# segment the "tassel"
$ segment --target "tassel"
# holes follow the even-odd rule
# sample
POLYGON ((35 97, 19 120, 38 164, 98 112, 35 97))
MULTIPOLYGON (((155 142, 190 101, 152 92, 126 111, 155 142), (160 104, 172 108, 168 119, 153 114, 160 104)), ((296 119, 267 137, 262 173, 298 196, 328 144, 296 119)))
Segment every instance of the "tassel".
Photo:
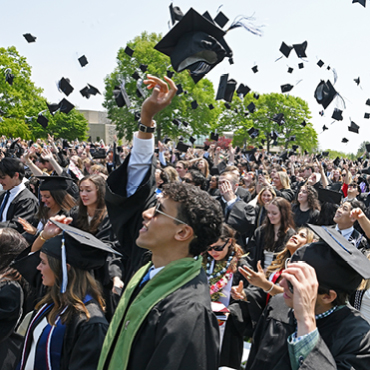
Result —
POLYGON ((62 263, 62 280, 61 293, 65 293, 68 283, 68 274, 67 267, 66 258, 65 239, 64 232, 63 230, 62 237, 61 251, 62 263))
POLYGON ((261 27, 263 26, 257 26, 252 23, 255 19, 252 15, 252 17, 244 17, 246 16, 238 15, 234 20, 231 25, 226 32, 239 27, 242 27, 253 34, 254 34, 258 36, 262 36, 262 32, 261 27))

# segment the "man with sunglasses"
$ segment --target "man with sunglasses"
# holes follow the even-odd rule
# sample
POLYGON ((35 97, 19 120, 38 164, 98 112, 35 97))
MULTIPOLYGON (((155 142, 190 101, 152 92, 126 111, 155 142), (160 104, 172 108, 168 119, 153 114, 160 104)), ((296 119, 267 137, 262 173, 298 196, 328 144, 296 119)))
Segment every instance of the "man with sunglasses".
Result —
POLYGON ((274 369, 278 370, 293 369, 368 369, 370 362, 370 325, 356 310, 347 303, 348 296, 354 292, 363 279, 370 279, 370 261, 357 249, 335 230, 323 227, 309 225, 322 240, 299 248, 293 255, 282 275, 283 279, 280 284, 284 289, 283 293, 273 297, 260 319, 254 332, 253 343, 247 363, 246 369, 274 369))
POLYGON ((154 142, 153 138, 154 126, 153 116, 169 105, 177 90, 175 83, 165 76, 165 82, 149 74, 144 82, 154 93, 143 102, 139 131, 135 136, 131 156, 115 171, 109 177, 107 183, 107 204, 112 223, 122 245, 128 268, 134 273, 129 281, 127 272, 125 280, 125 289, 110 325, 101 353, 98 370, 144 369, 148 370, 169 369, 186 370, 190 369, 213 370, 218 369, 218 355, 219 345, 217 320, 211 309, 210 295, 206 274, 202 268, 200 254, 206 251, 207 247, 217 241, 221 233, 222 211, 218 203, 205 192, 192 185, 184 183, 176 183, 163 186, 163 195, 155 205, 153 194, 155 162, 153 162, 154 142), (150 250, 152 260, 140 268, 138 261, 139 251, 150 250))

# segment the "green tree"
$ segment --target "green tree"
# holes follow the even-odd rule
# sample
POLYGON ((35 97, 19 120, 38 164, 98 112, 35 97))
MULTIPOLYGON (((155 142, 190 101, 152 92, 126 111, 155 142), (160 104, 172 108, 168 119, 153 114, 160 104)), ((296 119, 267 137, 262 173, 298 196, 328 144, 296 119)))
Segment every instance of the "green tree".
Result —
POLYGON ((363 141, 360 145, 356 155, 356 157, 361 157, 364 153, 365 151, 366 153, 366 145, 370 144, 370 142, 368 141, 363 141))
POLYGON ((257 100, 254 93, 248 93, 242 101, 235 93, 230 109, 224 110, 219 119, 219 126, 226 130, 230 130, 234 131, 234 144, 241 145, 246 143, 257 145, 265 144, 269 150, 274 141, 270 134, 274 131, 279 134, 276 145, 287 148, 296 145, 300 146, 302 150, 306 150, 310 151, 317 147, 318 143, 317 134, 309 120, 311 118, 308 105, 305 101, 300 98, 289 95, 274 93, 260 95, 257 100), (256 138, 252 139, 247 132, 252 127, 259 130, 259 134, 256 138), (281 113, 284 115, 284 122, 280 125, 273 120, 274 116, 281 113), (253 113, 249 113, 247 108, 251 102, 257 107, 253 113), (295 141, 288 141, 291 136, 295 136, 295 141), (301 125, 304 120, 306 122, 306 126, 301 125))
POLYGON ((71 140, 77 138, 81 139, 85 138, 88 126, 88 122, 83 115, 74 109, 68 114, 57 112, 54 117, 48 111, 45 98, 42 95, 43 90, 35 86, 31 79, 31 68, 28 64, 25 57, 19 55, 15 47, 0 48, 0 130, 1 134, 9 137, 19 137, 26 139, 46 138, 48 133, 55 135, 56 139, 60 137, 71 140), (43 128, 37 121, 38 113, 45 111, 43 114, 49 121, 47 128, 43 128), (13 84, 6 83, 6 70, 14 76, 13 84))
MULTIPOLYGON (((133 132, 137 130, 137 123, 135 119, 135 112, 140 112, 141 105, 145 98, 137 96, 136 89, 137 82, 132 76, 136 71, 143 79, 147 73, 157 76, 164 76, 168 70, 174 71, 170 68, 170 58, 155 50, 154 47, 162 37, 154 33, 149 34, 145 32, 126 45, 134 50, 133 58, 129 57, 122 47, 117 53, 117 65, 114 71, 106 77, 105 82, 106 87, 104 107, 108 110, 108 116, 116 125, 119 138, 123 137, 128 140, 132 140, 133 132), (131 107, 118 107, 114 99, 113 90, 125 80, 125 87, 131 102, 131 107), (149 66, 144 74, 140 69, 140 64, 149 66)), ((195 84, 188 73, 184 71, 173 76, 174 83, 182 85, 183 93, 176 96, 170 106, 156 115, 157 128, 156 135, 159 140, 167 134, 171 139, 181 135, 185 137, 208 134, 214 126, 221 109, 217 105, 215 109, 210 110, 208 105, 214 102, 214 93, 213 84, 205 78, 195 84), (179 127, 172 123, 173 119, 189 122, 188 128, 183 125, 179 127), (195 99, 198 104, 198 109, 191 109, 191 103, 195 99)), ((142 90, 147 91, 144 84, 142 90)))

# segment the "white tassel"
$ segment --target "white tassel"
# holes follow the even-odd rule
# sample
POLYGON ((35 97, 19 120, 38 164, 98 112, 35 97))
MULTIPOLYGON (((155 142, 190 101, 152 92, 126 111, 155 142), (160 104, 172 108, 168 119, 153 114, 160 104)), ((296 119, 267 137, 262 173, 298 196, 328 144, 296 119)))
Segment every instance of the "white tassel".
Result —
POLYGON ((252 15, 252 17, 248 17, 241 15, 240 15, 236 17, 227 31, 240 27, 242 27, 253 34, 260 36, 263 34, 261 28, 263 26, 257 26, 252 23, 255 19, 252 15))
POLYGON ((68 274, 67 267, 66 258, 65 241, 64 232, 63 232, 61 248, 62 266, 62 280, 61 293, 65 293, 68 283, 68 274))

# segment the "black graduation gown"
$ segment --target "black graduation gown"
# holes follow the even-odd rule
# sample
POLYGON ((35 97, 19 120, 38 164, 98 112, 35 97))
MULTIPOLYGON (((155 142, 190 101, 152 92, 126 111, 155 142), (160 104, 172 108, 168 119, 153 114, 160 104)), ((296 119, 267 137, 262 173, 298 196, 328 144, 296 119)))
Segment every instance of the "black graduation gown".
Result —
MULTIPOLYGON (((10 205, 8 209, 6 222, 0 222, 0 228, 12 228, 16 230, 21 233, 23 232, 23 227, 18 221, 19 216, 29 222, 32 222, 33 217, 37 211, 38 207, 38 199, 34 196, 32 192, 25 188, 14 198, 10 205)), ((6 192, 4 191, 0 193, 0 205, 4 198, 6 192)))
POLYGON ((120 244, 119 252, 123 254, 122 261, 123 265, 122 280, 126 284, 133 275, 141 266, 141 261, 145 250, 136 246, 136 241, 143 221, 142 216, 142 212, 155 204, 156 200, 155 192, 156 186, 155 178, 156 162, 156 158, 153 156, 152 164, 146 174, 144 179, 136 191, 132 196, 128 197, 126 192, 127 178, 127 168, 130 156, 128 156, 123 164, 110 174, 107 180, 107 186, 105 199, 111 223, 115 234, 120 244))
POLYGON ((153 307, 142 324, 135 337, 131 350, 127 370, 214 370, 218 369, 219 330, 217 320, 211 309, 208 283, 205 273, 202 268, 200 274, 179 289, 169 295, 153 307))
POLYGON ((292 208, 292 211, 294 215, 294 221, 297 228, 308 224, 312 224, 316 225, 317 223, 320 212, 319 210, 310 209, 304 212, 300 210, 300 208, 299 204, 295 204, 292 208))
MULTIPOLYGON (((370 326, 357 310, 347 306, 316 322, 321 338, 307 357, 299 369, 325 370, 334 369, 345 369, 368 370, 370 363, 370 326)), ((247 363, 246 370, 280 370, 291 369, 287 340, 288 336, 296 330, 293 311, 285 305, 283 295, 279 294, 271 299, 259 321, 254 334, 252 346, 247 363)))
MULTIPOLYGON (((61 370, 96 370, 105 336, 109 325, 97 302, 93 299, 85 304, 90 316, 88 320, 85 314, 77 314, 72 317, 71 321, 66 324, 66 329, 64 335, 61 357, 61 370)), ((36 321, 34 327, 46 316, 49 310, 36 321)), ((31 346, 32 341, 30 341, 26 349, 26 356, 28 356, 31 346)), ((32 329, 29 336, 33 335, 32 329)))

